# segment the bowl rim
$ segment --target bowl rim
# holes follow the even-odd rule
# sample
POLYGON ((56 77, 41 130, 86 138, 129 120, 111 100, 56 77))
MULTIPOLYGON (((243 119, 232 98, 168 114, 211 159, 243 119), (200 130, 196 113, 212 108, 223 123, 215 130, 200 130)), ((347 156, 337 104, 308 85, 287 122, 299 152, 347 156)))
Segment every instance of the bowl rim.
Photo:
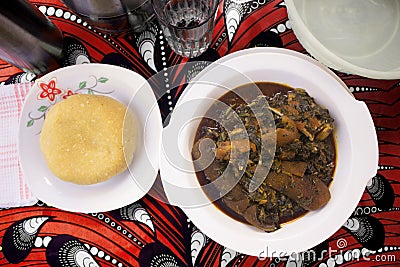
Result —
MULTIPOLYGON (((238 252, 255 256, 260 256, 260 249, 246 243, 256 244, 259 246, 272 244, 272 248, 283 246, 287 253, 304 251, 318 244, 331 236, 342 226, 358 204, 367 183, 376 173, 378 164, 378 148, 376 134, 370 114, 364 102, 359 101, 354 98, 343 81, 325 66, 313 59, 300 53, 286 49, 278 48, 262 47, 264 48, 254 48, 238 51, 216 61, 214 64, 227 64, 234 69, 235 67, 242 68, 235 59, 246 56, 250 54, 255 59, 261 58, 262 54, 277 55, 294 57, 300 60, 310 63, 316 67, 321 71, 320 75, 326 75, 333 79, 341 88, 345 89, 341 94, 345 96, 346 102, 350 101, 355 111, 355 115, 351 116, 351 120, 356 121, 359 115, 365 119, 362 123, 366 123, 370 132, 367 135, 367 141, 372 143, 367 147, 372 154, 367 157, 368 162, 372 162, 369 168, 362 167, 356 159, 362 157, 365 151, 352 151, 352 163, 354 160, 356 166, 351 166, 348 176, 352 177, 357 167, 359 177, 357 181, 353 181, 350 183, 356 183, 358 187, 353 190, 350 197, 351 201, 350 204, 346 201, 342 199, 336 201, 336 205, 344 205, 342 214, 338 214, 329 229, 323 229, 322 233, 313 234, 295 242, 283 244, 284 240, 279 241, 280 236, 276 234, 278 232, 267 233, 264 240, 258 240, 258 236, 252 240, 249 236, 232 237, 235 233, 229 232, 227 224, 215 230, 216 217, 213 217, 209 220, 204 220, 205 214, 210 215, 206 205, 199 208, 181 207, 185 213, 202 232, 217 242, 238 252)), ((165 182, 166 175, 171 175, 167 160, 162 153, 160 164, 162 182, 165 182)), ((191 96, 188 96, 191 87, 188 87, 181 96, 176 105, 177 106, 187 100, 191 100, 191 96)), ((213 67, 212 63, 198 75, 195 80, 213 67)), ((263 256, 269 257, 274 256, 278 256, 268 249, 263 256)), ((358 148, 364 144, 356 140, 355 145, 358 148)), ((170 125, 174 120, 174 112, 171 117, 170 125)), ((221 211, 214 212, 211 215, 221 214, 221 211)), ((216 210, 215 205, 208 205, 212 209, 216 210)), ((179 171, 171 174, 175 176, 179 175, 179 171)), ((267 57, 259 60, 267 61, 267 57)), ((354 126, 350 131, 358 129, 354 126)), ((307 215, 298 220, 302 221, 307 215)), ((234 230, 240 232, 239 228, 234 230)), ((312 215, 313 217, 318 211, 312 215)))
POLYGON ((327 66, 342 72, 349 73, 375 79, 384 79, 389 80, 396 79, 400 79, 400 69, 388 71, 381 71, 373 70, 355 65, 344 59, 336 55, 322 44, 311 32, 307 27, 296 8, 293 0, 284 0, 287 9, 288 17, 294 32, 301 45, 314 57, 327 66), (306 36, 310 41, 305 40, 302 36, 306 36), (315 44, 314 47, 311 43, 315 44))

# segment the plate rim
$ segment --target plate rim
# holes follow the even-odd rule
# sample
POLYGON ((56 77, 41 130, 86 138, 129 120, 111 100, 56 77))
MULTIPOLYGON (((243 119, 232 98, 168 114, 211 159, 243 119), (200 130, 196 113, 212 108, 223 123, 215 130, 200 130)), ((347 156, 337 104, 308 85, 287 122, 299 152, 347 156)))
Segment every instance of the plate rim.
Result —
MULTIPOLYGON (((17 141, 17 146, 18 156, 22 173, 24 175, 27 186, 38 199, 49 205, 66 211, 86 213, 100 212, 104 212, 120 208, 135 202, 143 197, 149 190, 145 191, 140 187, 141 194, 131 194, 132 197, 121 199, 121 201, 106 201, 105 199, 101 199, 97 202, 86 206, 74 206, 68 205, 68 202, 62 201, 51 201, 54 199, 46 197, 46 194, 35 191, 35 187, 29 186, 34 182, 24 166, 25 158, 23 154, 24 150, 21 145, 22 133, 26 128, 23 124, 23 116, 27 114, 27 102, 33 99, 38 92, 38 83, 42 81, 48 81, 64 72, 68 72, 83 68, 85 73, 90 72, 103 71, 109 69, 111 74, 113 72, 118 72, 119 78, 125 76, 131 79, 137 79, 140 83, 140 88, 147 87, 151 91, 150 93, 152 97, 151 101, 157 116, 158 121, 152 123, 160 129, 159 134, 161 140, 162 124, 162 119, 160 109, 155 94, 147 80, 147 79, 135 71, 114 65, 99 63, 89 63, 85 64, 81 64, 68 66, 57 69, 44 75, 36 80, 25 97, 21 110, 20 117, 18 122, 17 141)), ((131 171, 128 167, 123 173, 129 177, 128 183, 133 186, 137 186, 137 183, 131 175, 131 171)), ((125 99, 128 108, 136 92, 131 90, 130 99, 125 99)), ((155 164, 159 170, 159 157, 154 156, 155 164)), ((153 184, 157 176, 157 172, 156 170, 152 184, 153 184)), ((112 98, 122 102, 120 100, 111 95, 112 98)), ((93 185, 88 186, 99 186, 101 183, 93 185)), ((151 111, 146 115, 148 116, 154 111, 151 111)), ((84 185, 75 185, 78 186, 86 186, 84 185)))

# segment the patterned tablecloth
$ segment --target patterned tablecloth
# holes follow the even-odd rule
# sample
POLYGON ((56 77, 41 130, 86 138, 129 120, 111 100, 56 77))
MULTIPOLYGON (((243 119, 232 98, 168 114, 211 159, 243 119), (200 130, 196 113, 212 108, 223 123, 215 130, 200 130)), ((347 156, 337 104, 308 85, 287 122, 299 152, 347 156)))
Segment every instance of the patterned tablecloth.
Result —
MULTIPOLYGON (((147 195, 135 203, 111 212, 86 214, 68 212, 51 207, 39 201, 35 206, 0 210, 0 266, 7 266, 14 262, 20 266, 82 266, 73 264, 75 258, 86 264, 93 262, 101 266, 147 266, 158 267, 189 266, 303 266, 364 266, 400 266, 400 99, 400 80, 374 80, 338 72, 339 77, 346 83, 357 99, 366 102, 373 117, 378 136, 380 153, 378 174, 370 181, 356 210, 343 226, 331 237, 297 259, 289 258, 273 258, 261 259, 240 254, 218 244, 203 234, 185 215, 179 208, 165 204, 147 195)), ((165 68, 190 61, 173 53, 166 43, 158 25, 154 23, 145 31, 139 34, 124 34, 113 36, 101 34, 73 14, 58 0, 32 1, 63 31, 65 47, 64 65, 97 62, 119 65, 135 71, 147 78, 165 68)), ((211 48, 199 59, 212 61, 237 50, 258 46, 269 46, 282 47, 306 53, 291 29, 283 0, 224 0, 219 9, 211 48)), ((0 61, 0 81, 5 84, 31 81, 36 77, 0 61)), ((184 87, 171 89, 159 102, 164 119, 176 102, 184 87)), ((165 78, 164 89, 168 88, 170 83, 185 79, 187 74, 177 68, 165 78)), ((194 73, 203 67, 195 66, 194 73)))

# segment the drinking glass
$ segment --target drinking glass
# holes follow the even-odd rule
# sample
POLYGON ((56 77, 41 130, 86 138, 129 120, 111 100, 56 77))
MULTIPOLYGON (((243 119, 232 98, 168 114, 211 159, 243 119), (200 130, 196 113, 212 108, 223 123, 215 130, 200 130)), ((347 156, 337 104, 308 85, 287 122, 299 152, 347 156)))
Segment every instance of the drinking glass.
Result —
POLYGON ((85 21, 95 28, 105 33, 112 34, 132 31, 139 32, 145 29, 146 25, 153 17, 153 12, 150 0, 62 0, 67 7, 69 8, 85 21))
POLYGON ((27 72, 31 72, 37 75, 40 75, 55 69, 60 66, 60 61, 62 57, 63 39, 61 31, 45 16, 33 5, 26 0, 14 0, 10 1, 0 1, 0 58, 27 72))
POLYGON ((219 2, 218 0, 152 0, 153 9, 163 31, 168 43, 173 50, 178 54, 185 57, 196 57, 202 54, 207 49, 211 42, 215 21, 215 17, 219 2))
POLYGON ((154 12, 151 4, 151 0, 121 0, 129 12, 128 13, 128 18, 131 29, 135 32, 140 32, 144 30, 147 26, 154 18, 154 12))

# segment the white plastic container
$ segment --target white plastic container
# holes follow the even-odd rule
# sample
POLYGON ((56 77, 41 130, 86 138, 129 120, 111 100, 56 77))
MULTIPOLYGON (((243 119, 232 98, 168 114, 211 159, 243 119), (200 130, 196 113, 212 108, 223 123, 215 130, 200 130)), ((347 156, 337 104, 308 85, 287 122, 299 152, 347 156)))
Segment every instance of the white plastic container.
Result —
POLYGON ((334 1, 326 0, 285 0, 293 30, 300 42, 311 55, 329 67, 344 72, 379 79, 400 79, 400 0, 338 0, 334 1))

